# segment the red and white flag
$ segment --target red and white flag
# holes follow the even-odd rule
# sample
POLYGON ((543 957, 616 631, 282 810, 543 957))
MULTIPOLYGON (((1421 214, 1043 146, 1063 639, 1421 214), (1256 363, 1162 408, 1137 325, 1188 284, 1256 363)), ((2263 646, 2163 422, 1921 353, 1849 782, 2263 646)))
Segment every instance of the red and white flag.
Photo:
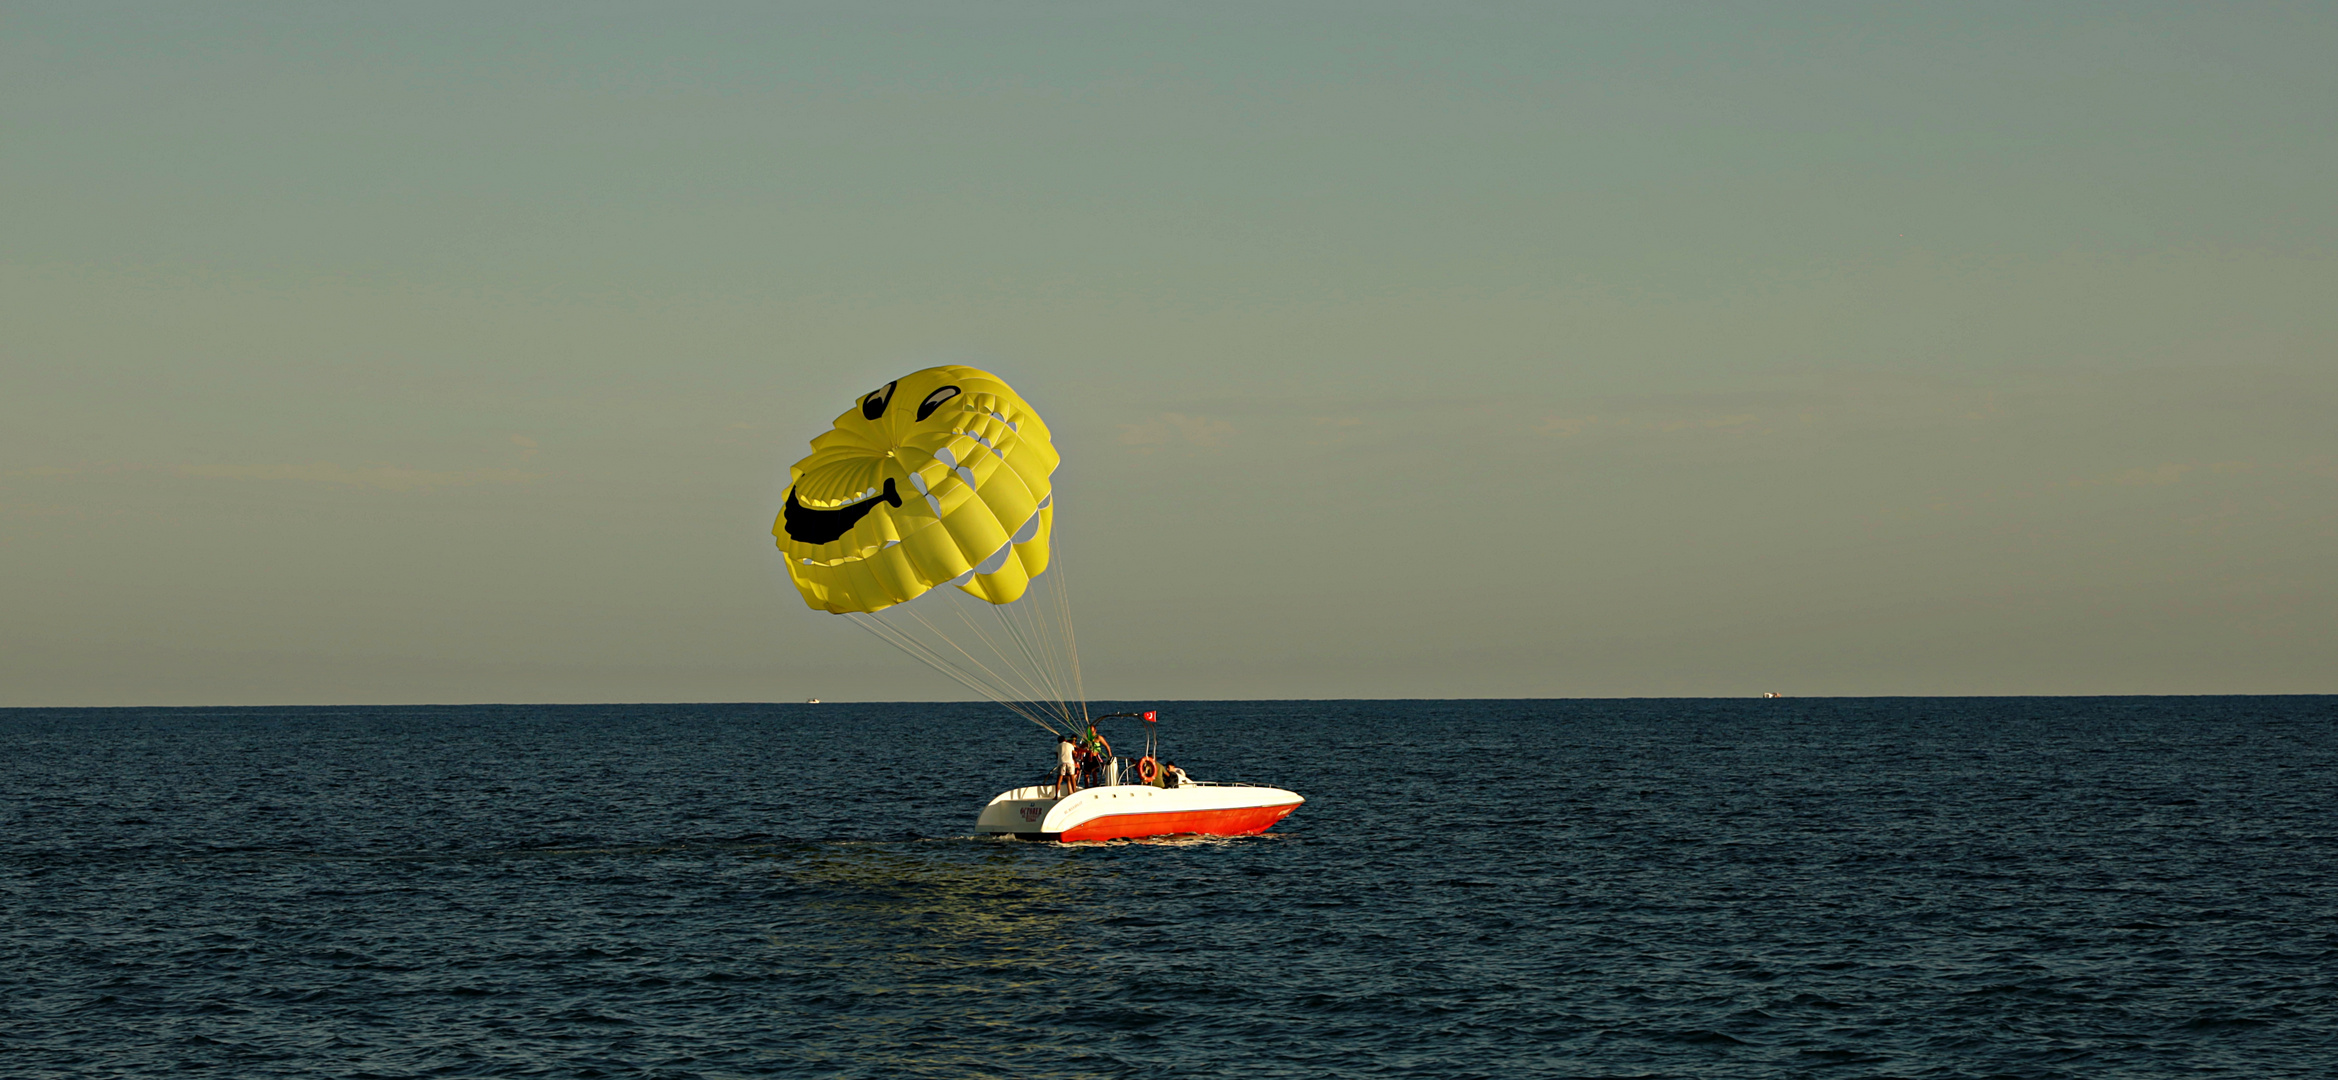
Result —
POLYGON ((1157 711, 1147 711, 1142 714, 1143 721, 1150 723, 1157 722, 1157 711))

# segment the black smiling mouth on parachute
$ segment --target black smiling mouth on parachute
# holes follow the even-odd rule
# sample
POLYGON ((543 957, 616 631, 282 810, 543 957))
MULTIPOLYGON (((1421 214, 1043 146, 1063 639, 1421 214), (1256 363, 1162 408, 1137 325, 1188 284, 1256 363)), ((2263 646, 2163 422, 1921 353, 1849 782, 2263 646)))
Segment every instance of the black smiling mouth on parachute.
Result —
POLYGON ((882 493, 851 505, 833 509, 806 508, 799 504, 792 486, 789 491, 783 512, 784 528, 790 538, 801 543, 818 545, 830 543, 848 532, 881 502, 898 508, 903 505, 893 478, 884 480, 882 493))

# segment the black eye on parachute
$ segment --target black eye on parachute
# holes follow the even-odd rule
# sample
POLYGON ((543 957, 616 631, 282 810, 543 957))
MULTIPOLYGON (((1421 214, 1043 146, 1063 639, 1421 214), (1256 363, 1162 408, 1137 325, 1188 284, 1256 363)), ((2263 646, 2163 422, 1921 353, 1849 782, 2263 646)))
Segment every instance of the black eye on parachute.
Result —
POLYGON ((920 405, 916 414, 916 420, 921 422, 928 418, 936 409, 949 400, 959 395, 961 389, 956 386, 945 386, 929 394, 920 405))
POLYGON ((882 388, 869 394, 863 399, 861 411, 866 420, 876 420, 884 414, 897 385, 897 380, 887 384, 882 388))

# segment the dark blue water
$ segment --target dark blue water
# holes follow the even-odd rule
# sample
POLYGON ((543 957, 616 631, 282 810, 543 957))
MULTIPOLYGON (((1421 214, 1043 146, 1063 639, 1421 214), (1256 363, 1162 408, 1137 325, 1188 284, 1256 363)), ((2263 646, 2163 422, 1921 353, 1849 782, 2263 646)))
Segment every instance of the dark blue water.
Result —
POLYGON ((1235 840, 1060 846, 968 838, 981 802, 1047 768, 1052 743, 999 710, 969 706, 678 706, 4 711, 0 726, 0 1074, 26 1078, 208 1071, 230 1076, 1457 1077, 2332 1077, 2338 1065, 2338 698, 1212 703, 1162 706, 1171 755, 1199 777, 1274 782, 1310 799, 1271 835, 1235 840))

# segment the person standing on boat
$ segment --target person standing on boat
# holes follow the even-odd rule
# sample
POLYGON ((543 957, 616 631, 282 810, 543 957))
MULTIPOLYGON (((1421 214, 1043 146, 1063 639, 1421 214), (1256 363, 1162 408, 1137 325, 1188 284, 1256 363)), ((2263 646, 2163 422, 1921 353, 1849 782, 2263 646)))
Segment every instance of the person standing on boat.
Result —
POLYGON ((1104 782, 1104 770, 1107 745, 1091 720, 1087 726, 1081 741, 1081 781, 1083 786, 1098 786, 1104 782))
POLYGON ((1076 782, 1077 774, 1074 757, 1074 745, 1070 736, 1058 735, 1057 764, 1054 781, 1058 786, 1067 786, 1076 782))

